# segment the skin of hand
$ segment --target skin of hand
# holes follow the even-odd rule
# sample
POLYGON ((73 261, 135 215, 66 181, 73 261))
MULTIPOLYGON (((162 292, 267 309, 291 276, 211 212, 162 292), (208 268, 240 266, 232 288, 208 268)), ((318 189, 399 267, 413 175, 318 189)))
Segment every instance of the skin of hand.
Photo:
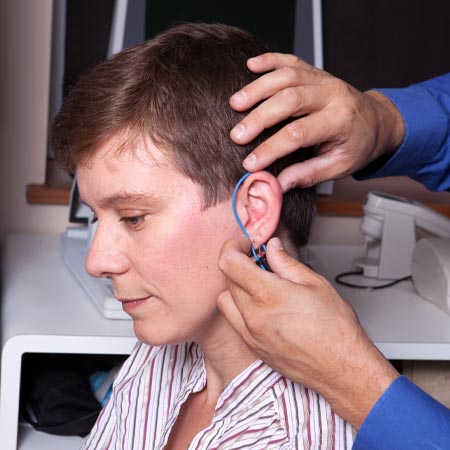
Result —
POLYGON ((262 170, 275 160, 301 148, 317 146, 316 157, 285 169, 278 177, 284 192, 294 187, 308 187, 324 181, 341 178, 356 171, 383 154, 392 154, 404 140, 405 126, 400 113, 387 97, 376 91, 362 92, 324 71, 316 68, 293 55, 274 53, 267 53, 248 60, 247 65, 250 71, 264 74, 229 98, 231 107, 238 111, 245 111, 259 103, 249 114, 230 131, 230 138, 238 144, 247 144, 265 129, 288 118, 297 118, 261 144, 244 160, 244 167, 249 171, 262 170))
POLYGON ((267 245, 267 258, 273 273, 261 270, 243 251, 244 246, 235 241, 228 241, 223 247, 218 265, 227 278, 228 289, 218 297, 218 308, 252 350, 272 367, 290 379, 315 390, 326 398, 335 412, 358 428, 380 396, 399 375, 370 340, 362 328, 351 306, 342 299, 327 280, 288 255, 284 250, 279 238, 272 238, 267 245))

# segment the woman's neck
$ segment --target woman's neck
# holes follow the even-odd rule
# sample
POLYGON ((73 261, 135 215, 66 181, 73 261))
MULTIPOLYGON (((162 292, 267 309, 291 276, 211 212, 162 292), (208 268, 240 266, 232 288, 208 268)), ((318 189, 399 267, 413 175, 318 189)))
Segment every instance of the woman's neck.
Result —
POLYGON ((216 402, 224 388, 238 375, 254 362, 258 358, 249 348, 221 314, 219 312, 210 329, 210 333, 198 342, 204 354, 207 380, 207 384, 206 388, 208 395, 212 402, 216 402))
MULTIPOLYGON (((194 340, 200 345, 204 354, 207 377, 207 388, 208 393, 207 397, 212 401, 216 401, 225 387, 238 375, 259 358, 254 354, 237 333, 226 320, 218 310, 200 337, 194 340)), ((299 253, 297 248, 289 238, 286 230, 283 226, 279 226, 276 232, 277 237, 281 239, 288 253, 295 258, 299 259, 299 253)))

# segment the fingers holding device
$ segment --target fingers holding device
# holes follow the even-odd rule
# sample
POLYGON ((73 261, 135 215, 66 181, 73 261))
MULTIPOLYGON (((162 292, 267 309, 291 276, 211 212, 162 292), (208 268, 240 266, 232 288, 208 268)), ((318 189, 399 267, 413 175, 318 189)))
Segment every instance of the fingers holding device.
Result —
POLYGON ((280 239, 273 238, 267 242, 267 259, 273 273, 261 271, 246 255, 244 250, 237 242, 229 241, 224 245, 219 262, 219 267, 226 276, 229 290, 223 293, 218 300, 219 309, 252 350, 273 367, 291 379, 315 390, 325 396, 337 413, 358 427, 381 394, 398 375, 394 368, 385 359, 366 335, 350 305, 346 303, 326 280, 284 252, 280 239), (336 379, 342 381, 336 386, 336 379))

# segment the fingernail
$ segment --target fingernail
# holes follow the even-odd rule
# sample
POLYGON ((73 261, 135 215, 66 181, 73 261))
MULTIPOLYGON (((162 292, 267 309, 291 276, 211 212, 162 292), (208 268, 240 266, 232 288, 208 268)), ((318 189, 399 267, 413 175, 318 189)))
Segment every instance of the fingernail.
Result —
POLYGON ((284 250, 284 247, 282 241, 278 238, 275 237, 270 240, 270 243, 275 249, 280 250, 284 250))
POLYGON ((261 62, 263 59, 261 55, 259 56, 258 56, 250 58, 249 59, 248 61, 253 63, 253 62, 257 64, 261 62))
POLYGON ((257 159, 256 155, 252 154, 250 154, 244 159, 243 163, 244 167, 248 170, 250 170, 256 165, 257 159))
POLYGON ((246 129, 244 125, 240 124, 238 124, 231 130, 231 134, 232 134, 234 138, 240 139, 241 138, 245 135, 246 131, 246 129))
POLYGON ((291 181, 290 182, 284 183, 280 183, 283 193, 285 193, 297 187, 295 183, 291 181))
POLYGON ((233 103, 240 104, 244 103, 247 99, 247 94, 246 96, 245 92, 239 91, 238 92, 232 95, 230 99, 233 103))

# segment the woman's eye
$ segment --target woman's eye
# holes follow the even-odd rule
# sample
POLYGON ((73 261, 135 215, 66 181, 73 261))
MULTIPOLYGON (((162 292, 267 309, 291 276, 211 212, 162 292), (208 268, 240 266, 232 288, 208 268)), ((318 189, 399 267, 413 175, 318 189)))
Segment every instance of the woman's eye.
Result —
POLYGON ((135 228, 139 226, 144 220, 145 216, 143 214, 142 216, 138 216, 124 217, 120 219, 123 222, 129 227, 131 228, 135 228))

